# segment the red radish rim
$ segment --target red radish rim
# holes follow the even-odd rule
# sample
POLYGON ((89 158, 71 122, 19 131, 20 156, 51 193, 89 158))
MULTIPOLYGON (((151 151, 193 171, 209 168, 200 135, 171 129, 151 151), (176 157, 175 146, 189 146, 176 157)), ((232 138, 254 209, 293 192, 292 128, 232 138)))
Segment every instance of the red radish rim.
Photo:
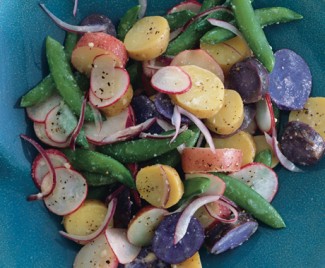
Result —
POLYGON ((45 127, 45 123, 40 123, 34 122, 33 126, 35 133, 39 140, 43 142, 43 143, 53 147, 60 148, 65 148, 69 146, 69 144, 68 142, 64 143, 59 143, 55 142, 48 138, 48 137, 46 134, 45 127))
POLYGON ((242 37, 242 35, 240 31, 233 25, 228 22, 225 21, 212 18, 207 19, 207 20, 211 25, 220 27, 221 28, 225 29, 231 32, 240 37, 242 37))
POLYGON ((64 237, 75 242, 81 244, 79 243, 89 242, 95 239, 100 235, 107 229, 109 224, 113 218, 116 209, 117 201, 117 200, 118 199, 114 198, 109 202, 106 215, 102 223, 96 231, 88 235, 83 236, 79 235, 70 234, 66 232, 62 231, 58 232, 64 237))
POLYGON ((45 12, 54 22, 57 26, 64 30, 69 32, 83 34, 81 33, 94 32, 103 32, 107 30, 107 26, 105 25, 96 25, 78 26, 69 24, 63 21, 57 17, 51 12, 46 8, 44 4, 40 3, 40 6, 45 12))
POLYGON ((39 153, 41 154, 45 161, 47 166, 48 166, 49 172, 51 174, 52 180, 52 185, 49 191, 44 193, 45 192, 37 193, 39 194, 29 196, 27 200, 30 201, 42 199, 48 196, 53 192, 56 185, 56 175, 55 170, 48 155, 41 145, 31 138, 23 134, 21 134, 20 137, 25 140, 32 144, 39 153))
POLYGON ((176 225, 176 227, 174 237, 174 245, 178 243, 185 235, 192 217, 198 209, 206 204, 220 200, 220 196, 204 196, 198 198, 191 202, 190 203, 184 210, 181 215, 176 225))
POLYGON ((232 212, 234 218, 228 219, 223 218, 216 214, 212 210, 209 206, 205 205, 205 208, 209 215, 214 218, 220 221, 220 222, 227 223, 233 223, 237 221, 238 219, 238 213, 237 209, 232 206, 229 204, 220 200, 217 200, 219 201, 215 201, 219 204, 227 208, 232 212))

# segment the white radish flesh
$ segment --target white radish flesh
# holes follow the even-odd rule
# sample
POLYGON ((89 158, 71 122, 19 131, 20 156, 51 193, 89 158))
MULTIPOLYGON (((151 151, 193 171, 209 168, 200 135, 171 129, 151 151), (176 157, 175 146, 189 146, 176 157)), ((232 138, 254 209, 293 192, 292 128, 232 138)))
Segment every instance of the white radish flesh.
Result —
MULTIPOLYGON (((57 179, 56 185, 52 193, 44 199, 45 204, 48 209, 55 214, 63 216, 69 214, 73 212, 81 206, 85 199, 87 195, 88 187, 85 178, 81 174, 76 171, 62 167, 56 167, 55 171, 57 179)), ((41 188, 42 192, 46 192, 47 187, 49 187, 49 180, 51 180, 51 176, 47 175, 43 179, 41 188)))
POLYGON ((179 67, 175 66, 167 66, 160 69, 152 76, 151 81, 151 85, 158 91, 163 93, 172 94, 177 94, 184 93, 190 89, 192 85, 191 79, 189 75, 179 67))
POLYGON ((48 138, 45 128, 45 123, 40 123, 34 122, 34 124, 33 125, 36 136, 44 143, 53 147, 60 148, 65 148, 69 146, 69 141, 67 141, 64 143, 59 143, 55 142, 48 138))
POLYGON ((105 234, 108 242, 115 254, 119 262, 119 263, 124 264, 131 262, 137 257, 140 252, 141 248, 137 246, 133 245, 128 241, 125 229, 113 228, 111 228, 106 230, 105 234))

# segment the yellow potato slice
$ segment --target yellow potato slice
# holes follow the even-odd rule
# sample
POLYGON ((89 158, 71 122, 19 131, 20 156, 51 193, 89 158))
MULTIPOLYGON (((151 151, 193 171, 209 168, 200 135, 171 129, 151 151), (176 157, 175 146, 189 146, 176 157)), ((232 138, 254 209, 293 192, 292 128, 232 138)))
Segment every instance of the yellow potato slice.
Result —
POLYGON ((153 59, 164 53, 167 48, 169 42, 170 30, 169 25, 166 19, 160 16, 149 16, 143 18, 136 22, 126 35, 124 41, 125 46, 128 53, 130 57, 136 60, 142 61, 149 60, 153 59))
POLYGON ((214 142, 216 148, 231 148, 240 149, 243 153, 242 166, 243 166, 249 163, 253 162, 254 159, 256 154, 256 146, 254 141, 253 136, 246 132, 242 131, 239 132, 227 138, 213 138, 213 142, 214 142))
POLYGON ((240 37, 238 36, 233 38, 222 43, 211 45, 212 44, 200 43, 200 47, 208 53, 218 62, 220 66, 223 70, 225 75, 228 73, 232 65, 239 61, 251 56, 251 51, 246 42, 240 37))
POLYGON ((202 268, 202 266, 199 253, 197 251, 193 256, 183 262, 182 262, 178 264, 173 264, 172 263, 171 268, 202 268))
POLYGON ((257 154, 262 151, 268 149, 270 149, 272 153, 272 160, 271 167, 274 168, 279 162, 279 161, 272 149, 270 145, 267 143, 264 135, 255 135, 257 136, 253 136, 254 141, 256 146, 256 154, 257 154))
POLYGON ((182 182, 177 172, 174 168, 164 165, 157 164, 157 165, 148 166, 141 169, 138 173, 136 177, 136 187, 141 197, 153 206, 163 208, 168 208, 174 205, 179 201, 182 196, 184 192, 184 187, 182 182))
POLYGON ((218 113, 211 117, 205 120, 206 126, 213 132, 226 135, 230 134, 236 131, 241 125, 244 119, 244 107, 242 99, 240 95, 236 91, 232 90, 225 90, 224 102, 222 107, 218 113))
POLYGON ((325 97, 313 97, 309 98, 305 105, 303 109, 298 111, 291 111, 289 117, 289 121, 299 121, 307 124, 313 128, 321 135, 324 140, 325 138, 325 104, 325 97))
POLYGON ((103 202, 96 200, 92 200, 88 199, 90 200, 86 200, 82 206, 74 212, 68 215, 63 217, 63 224, 65 229, 67 233, 71 234, 84 236, 92 233, 98 229, 101 224, 102 224, 107 212, 107 207, 103 202))
POLYGON ((193 65, 188 65, 180 67, 190 76, 192 82, 192 86, 187 92, 180 94, 175 94, 170 96, 173 102, 198 117, 203 119, 211 117, 215 114, 222 108, 224 99, 224 86, 221 80, 213 73, 207 70, 197 66, 193 65))

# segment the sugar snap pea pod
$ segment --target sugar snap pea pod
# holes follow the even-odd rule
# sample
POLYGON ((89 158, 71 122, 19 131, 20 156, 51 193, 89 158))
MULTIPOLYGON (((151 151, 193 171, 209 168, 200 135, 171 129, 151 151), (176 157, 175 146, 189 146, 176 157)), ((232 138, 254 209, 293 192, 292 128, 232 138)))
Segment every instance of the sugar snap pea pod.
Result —
POLYGON ((56 87, 51 75, 48 75, 37 85, 33 88, 26 94, 22 97, 20 104, 21 107, 29 107, 35 105, 44 101, 54 93, 56 89, 56 87))
POLYGON ((224 4, 225 0, 203 0, 199 13, 203 12, 218 5, 224 4))
POLYGON ((266 149, 264 150, 263 150, 256 154, 255 159, 254 157, 254 162, 257 162, 262 163, 270 167, 271 167, 272 161, 272 153, 270 149, 266 149))
POLYGON ((143 162, 163 154, 171 151, 187 141, 187 140, 193 138, 194 132, 190 130, 187 130, 178 135, 178 136, 171 144, 169 139, 150 139, 146 138, 135 140, 122 142, 98 147, 99 151, 114 158, 123 163, 128 163, 143 162))
POLYGON ((253 52, 256 57, 266 68, 270 72, 273 70, 275 59, 272 49, 265 35, 263 30, 258 21, 256 17, 250 0, 232 0, 231 5, 235 18, 237 24, 244 38, 253 52))
POLYGON ((178 28, 180 28, 184 26, 188 21, 189 20, 195 16, 195 13, 189 10, 181 10, 183 11, 176 12, 169 14, 168 13, 165 17, 168 22, 170 29, 170 31, 172 31, 178 28))
POLYGON ((127 65, 126 69, 129 75, 131 84, 134 85, 139 77, 140 76, 139 74, 140 62, 136 61, 133 62, 128 64, 128 67, 127 65))
MULTIPOLYGON (((74 77, 69 63, 67 60, 64 48, 61 44, 52 38, 47 36, 46 43, 46 54, 51 74, 54 81, 57 89, 60 94, 65 102, 70 108, 73 113, 79 117, 81 109, 82 104, 83 94, 78 85, 74 77)), ((85 113, 85 121, 94 121, 94 116, 89 106, 87 106, 85 113)))
POLYGON ((122 164, 118 161, 111 157, 98 152, 82 149, 71 150, 69 149, 63 149, 62 151, 67 157, 74 168, 81 171, 85 171, 103 174, 104 176, 109 176, 113 179, 115 179, 120 182, 131 188, 135 188, 135 184, 131 174, 129 170, 122 164))
POLYGON ((241 181, 221 173, 214 173, 226 183, 226 189, 224 195, 251 214, 257 219, 266 224, 274 228, 282 228, 286 227, 285 223, 280 215, 270 203, 255 191, 241 181))
POLYGON ((109 193, 110 195, 110 190, 112 185, 106 185, 102 186, 94 186, 88 187, 87 199, 91 199, 100 200, 104 202, 108 195, 109 193))
POLYGON ((74 75, 76 81, 81 91, 84 93, 89 90, 90 86, 90 82, 89 78, 85 75, 81 73, 77 72, 75 72, 74 75))
POLYGON ((118 181, 113 177, 112 176, 96 173, 84 171, 83 170, 82 174, 85 178, 89 186, 99 186, 110 185, 118 181))
POLYGON ((137 21, 139 18, 139 12, 141 7, 142 6, 138 5, 136 6, 135 6, 126 11, 126 12, 121 19, 118 25, 117 30, 117 37, 122 41, 124 41, 125 36, 127 33, 137 21))
POLYGON ((72 52, 75 47, 78 40, 78 35, 75 33, 68 32, 67 31, 66 36, 64 43, 64 48, 68 62, 69 61, 70 63, 71 57, 72 52))

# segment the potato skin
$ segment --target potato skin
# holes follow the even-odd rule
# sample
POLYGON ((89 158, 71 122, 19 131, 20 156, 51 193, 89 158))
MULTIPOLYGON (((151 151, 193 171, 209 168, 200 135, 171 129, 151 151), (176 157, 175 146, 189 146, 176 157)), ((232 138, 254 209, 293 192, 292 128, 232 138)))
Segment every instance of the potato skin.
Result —
POLYGON ((323 139, 320 134, 311 127, 303 122, 295 121, 290 121, 286 126, 283 134, 280 141, 280 147, 283 153, 288 159, 294 163, 306 166, 307 165, 312 165, 316 163, 321 159, 324 154, 325 148, 325 143, 323 139))

